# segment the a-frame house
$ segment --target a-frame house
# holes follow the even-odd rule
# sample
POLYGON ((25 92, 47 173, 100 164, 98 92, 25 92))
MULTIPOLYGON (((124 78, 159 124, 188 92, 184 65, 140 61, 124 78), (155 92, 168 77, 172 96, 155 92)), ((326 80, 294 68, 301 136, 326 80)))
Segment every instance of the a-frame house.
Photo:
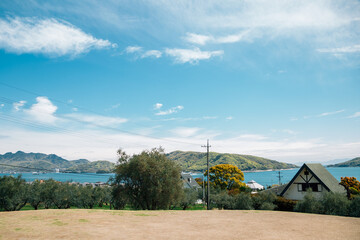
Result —
POLYGON ((303 165, 296 174, 293 178, 282 191, 280 195, 287 199, 296 200, 302 200, 306 193, 307 189, 311 188, 315 196, 319 197, 325 192, 334 192, 346 194, 346 190, 345 189, 333 175, 320 164, 303 164, 303 165))

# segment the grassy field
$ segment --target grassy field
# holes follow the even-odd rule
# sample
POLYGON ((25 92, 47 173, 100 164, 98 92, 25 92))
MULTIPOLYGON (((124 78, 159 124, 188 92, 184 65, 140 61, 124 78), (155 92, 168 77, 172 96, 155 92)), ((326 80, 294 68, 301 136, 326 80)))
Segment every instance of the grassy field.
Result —
POLYGON ((103 210, 95 209, 91 210, 79 209, 57 210, 56 209, 45 210, 10 212, 0 212, 0 239, 101 239, 185 239, 189 238, 196 239, 204 238, 219 239, 348 239, 360 239, 360 218, 356 218, 298 213, 270 211, 221 211, 217 210, 207 211, 129 211, 103 210))

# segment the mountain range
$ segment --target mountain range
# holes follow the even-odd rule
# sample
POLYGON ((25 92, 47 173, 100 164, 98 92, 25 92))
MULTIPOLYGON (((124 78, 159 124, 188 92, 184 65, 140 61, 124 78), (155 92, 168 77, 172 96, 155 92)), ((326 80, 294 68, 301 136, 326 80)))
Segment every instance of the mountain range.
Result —
POLYGON ((343 162, 331 165, 328 165, 328 167, 360 167, 360 157, 356 157, 356 158, 343 162))

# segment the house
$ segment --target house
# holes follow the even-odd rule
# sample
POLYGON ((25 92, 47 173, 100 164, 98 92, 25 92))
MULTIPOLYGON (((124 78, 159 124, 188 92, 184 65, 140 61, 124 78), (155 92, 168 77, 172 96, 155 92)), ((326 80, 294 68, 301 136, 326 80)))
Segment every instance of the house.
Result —
POLYGON ((191 175, 190 173, 186 173, 182 172, 181 175, 181 179, 183 180, 184 184, 184 188, 195 188, 197 189, 202 188, 200 186, 191 175))
POLYGON ((287 199, 296 200, 302 200, 304 197, 308 189, 312 189, 313 193, 316 197, 320 197, 323 193, 328 192, 333 192, 347 194, 345 189, 333 175, 320 164, 304 164, 299 170, 289 183, 282 189, 280 195, 287 199))

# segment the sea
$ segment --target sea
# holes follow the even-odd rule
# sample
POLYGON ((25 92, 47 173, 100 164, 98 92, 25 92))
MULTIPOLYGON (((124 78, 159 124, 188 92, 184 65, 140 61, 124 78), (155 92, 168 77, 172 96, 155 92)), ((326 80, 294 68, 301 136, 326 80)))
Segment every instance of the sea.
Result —
MULTIPOLYGON (((110 177, 114 177, 114 174, 106 174, 84 173, 39 173, 39 175, 35 175, 31 173, 0 173, 0 176, 8 175, 17 176, 21 174, 22 178, 29 182, 31 182, 37 179, 41 180, 52 179, 63 182, 70 181, 68 182, 90 183, 103 182, 107 182, 110 177)), ((283 184, 289 182, 297 172, 300 168, 293 168, 295 169, 277 170, 262 171, 250 172, 244 172, 244 182, 248 182, 253 180, 260 184, 264 186, 270 186, 274 184, 279 184, 279 182, 283 184)), ((355 177, 360 181, 360 167, 330 167, 326 169, 339 181, 341 177, 355 177)), ((191 173, 194 178, 202 177, 202 173, 191 173)))

